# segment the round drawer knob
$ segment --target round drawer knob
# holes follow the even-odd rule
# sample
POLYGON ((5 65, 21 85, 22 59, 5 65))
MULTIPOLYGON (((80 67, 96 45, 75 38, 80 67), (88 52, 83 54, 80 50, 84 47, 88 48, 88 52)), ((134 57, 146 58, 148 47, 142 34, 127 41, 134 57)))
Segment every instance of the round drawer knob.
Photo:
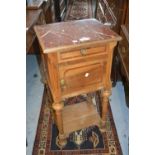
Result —
POLYGON ((90 74, 91 73, 85 73, 85 77, 88 77, 90 74))
POLYGON ((61 88, 64 89, 66 88, 65 80, 63 79, 61 79, 60 84, 61 88))

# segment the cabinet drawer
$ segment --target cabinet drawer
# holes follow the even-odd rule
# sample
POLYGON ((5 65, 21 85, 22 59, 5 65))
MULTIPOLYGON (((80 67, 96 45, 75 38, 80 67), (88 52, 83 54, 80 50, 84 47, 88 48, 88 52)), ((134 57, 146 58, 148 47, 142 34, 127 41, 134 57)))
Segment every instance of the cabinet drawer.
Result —
POLYGON ((75 60, 89 57, 96 55, 102 55, 103 53, 103 56, 106 52, 106 46, 101 46, 103 47, 91 48, 84 48, 79 50, 64 52, 59 53, 58 56, 59 62, 63 62, 75 60))
POLYGON ((95 87, 99 86, 103 86, 103 80, 106 70, 106 63, 103 63, 99 62, 99 63, 88 65, 86 65, 78 67, 69 67, 65 68, 65 67, 61 70, 60 71, 60 84, 62 92, 66 94, 77 92, 79 91, 77 90, 85 90, 91 88, 91 90, 94 89, 98 89, 95 87))

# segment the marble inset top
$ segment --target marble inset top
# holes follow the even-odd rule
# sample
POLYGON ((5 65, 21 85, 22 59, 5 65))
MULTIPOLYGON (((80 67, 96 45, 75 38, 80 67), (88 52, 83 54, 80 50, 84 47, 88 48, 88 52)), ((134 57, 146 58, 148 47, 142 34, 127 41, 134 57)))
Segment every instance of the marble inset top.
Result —
POLYGON ((112 41, 117 41, 121 40, 121 37, 114 32, 109 28, 108 27, 103 25, 102 23, 95 19, 86 19, 82 20, 79 20, 66 22, 54 23, 45 25, 37 26, 34 27, 38 39, 40 44, 43 51, 43 53, 48 53, 53 52, 62 51, 79 47, 80 48, 88 46, 95 46, 98 44, 104 43, 112 41))

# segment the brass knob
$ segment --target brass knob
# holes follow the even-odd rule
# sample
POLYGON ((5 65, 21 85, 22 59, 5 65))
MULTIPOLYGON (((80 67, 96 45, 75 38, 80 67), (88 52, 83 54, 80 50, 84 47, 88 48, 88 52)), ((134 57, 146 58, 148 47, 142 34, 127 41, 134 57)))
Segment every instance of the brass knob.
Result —
POLYGON ((85 56, 87 52, 87 50, 85 49, 81 49, 80 52, 82 56, 85 56))
POLYGON ((63 79, 61 79, 60 84, 62 89, 66 88, 65 80, 63 79))

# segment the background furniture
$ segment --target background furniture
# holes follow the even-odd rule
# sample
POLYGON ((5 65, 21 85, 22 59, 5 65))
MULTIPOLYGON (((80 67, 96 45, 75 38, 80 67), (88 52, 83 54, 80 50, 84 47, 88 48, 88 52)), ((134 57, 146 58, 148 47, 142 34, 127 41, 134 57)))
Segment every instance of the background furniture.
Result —
POLYGON ((128 5, 128 0, 96 0, 98 1, 97 4, 96 14, 96 18, 99 20, 104 24, 110 27, 115 31, 118 33, 120 32, 121 25, 124 23, 127 11, 128 5))
POLYGON ((126 95, 126 99, 127 105, 128 107, 129 101, 129 56, 129 1, 127 0, 98 0, 97 2, 96 0, 97 6, 96 13, 95 15, 97 19, 101 21, 104 25, 106 25, 111 28, 116 32, 120 34, 121 35, 123 39, 120 43, 118 47, 118 48, 115 49, 113 60, 112 72, 111 76, 112 75, 113 86, 115 86, 117 81, 120 80, 123 82, 126 95))
POLYGON ((33 29, 33 26, 36 25, 40 25, 45 24, 45 21, 43 13, 41 9, 37 9, 39 10, 26 10, 26 53, 28 54, 32 54, 38 51, 37 48, 38 50, 38 44, 36 39, 36 35, 33 29))
POLYGON ((68 5, 69 1, 67 0, 54 0, 55 15, 55 21, 58 22, 62 21, 65 15, 68 5))
POLYGON ((111 68, 112 62, 113 50, 117 43, 121 38, 115 33, 101 24, 101 23, 94 19, 87 19, 83 20, 57 23, 39 26, 35 26, 35 31, 41 47, 42 51, 42 55, 44 67, 44 72, 46 76, 47 82, 51 92, 54 101, 51 106, 54 110, 55 122, 58 128, 59 132, 59 136, 58 138, 59 144, 63 146, 66 145, 66 135, 70 132, 84 128, 95 124, 99 126, 100 118, 94 106, 89 103, 81 103, 64 107, 63 100, 64 102, 66 98, 75 96, 81 94, 86 94, 93 91, 102 90, 102 95, 103 99, 102 104, 102 122, 104 125, 100 127, 103 132, 105 123, 108 105, 108 99, 111 93, 111 82, 110 78, 111 68))
POLYGON ((45 19, 46 23, 51 23, 53 20, 52 5, 53 7, 53 0, 32 0, 32 2, 29 2, 27 5, 27 9, 29 10, 33 10, 42 9, 45 19))
POLYGON ((28 2, 27 1, 26 12, 26 53, 29 54, 38 54, 39 52, 39 48, 38 43, 36 39, 36 36, 34 32, 33 27, 35 25, 41 25, 47 23, 51 23, 53 21, 54 15, 52 12, 53 5, 53 1, 51 0, 33 0, 28 2))
POLYGON ((118 48, 117 58, 118 56, 118 65, 119 75, 121 76, 121 80, 123 81, 125 91, 126 99, 127 106, 129 107, 129 7, 127 7, 127 13, 126 11, 125 21, 123 25, 121 25, 121 29, 120 34, 121 35, 123 39, 119 44, 117 50, 118 48))

